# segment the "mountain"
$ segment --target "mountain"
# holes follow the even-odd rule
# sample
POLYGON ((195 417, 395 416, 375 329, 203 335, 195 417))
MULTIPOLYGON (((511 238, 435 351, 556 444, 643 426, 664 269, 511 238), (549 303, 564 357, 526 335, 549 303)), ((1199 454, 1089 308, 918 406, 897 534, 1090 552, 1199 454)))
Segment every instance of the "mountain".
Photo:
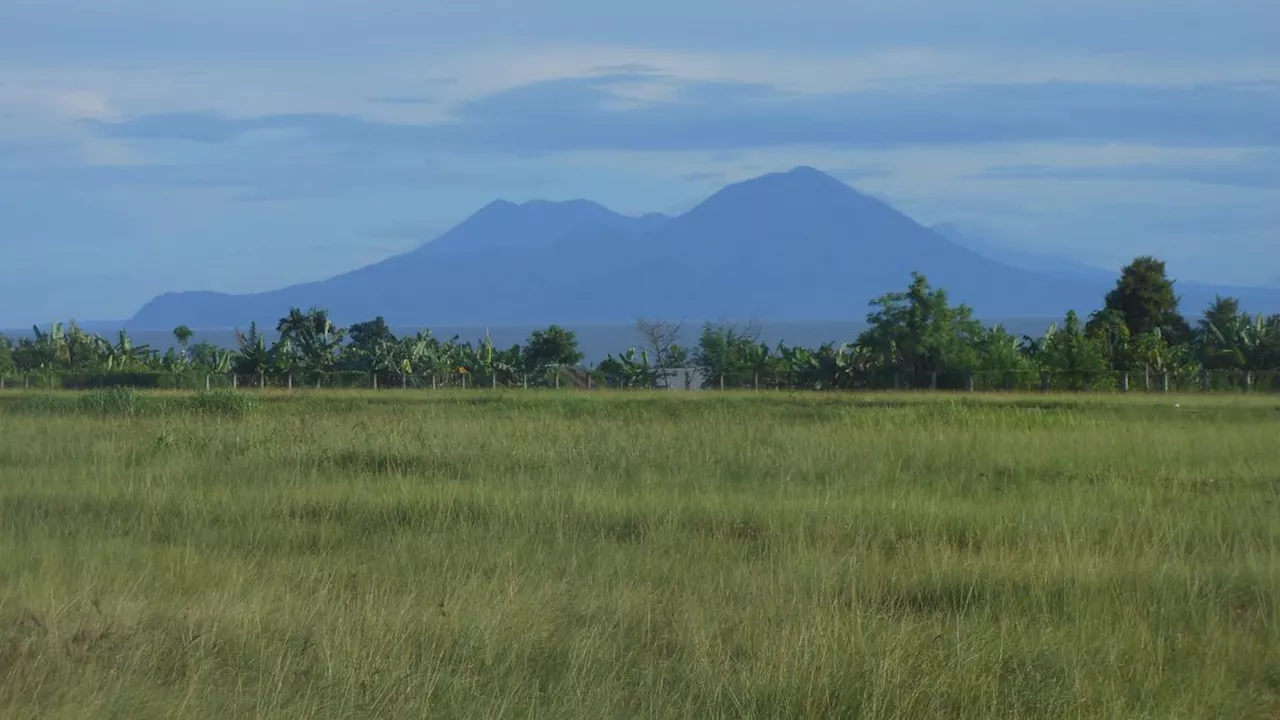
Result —
POLYGON ((1033 253, 992 242, 954 224, 944 223, 931 226, 934 231, 965 248, 984 256, 1014 267, 1046 275, 1068 279, 1114 283, 1119 273, 1052 255, 1033 253))
POLYGON ((588 200, 573 200, 565 202, 531 201, 519 205, 499 199, 486 206, 459 225, 428 244, 432 253, 444 251, 467 252, 486 250, 515 250, 545 248, 574 228, 586 225, 641 231, 655 227, 668 219, 659 213, 637 218, 623 216, 588 200))
MULTIPOLYGON (((1075 277, 1032 271, 973 251, 818 170, 802 167, 729 185, 681 216, 626 217, 589 202, 492 203, 437 239, 401 255, 324 280, 248 295, 190 292, 165 294, 147 303, 127 325, 133 329, 168 329, 180 323, 205 330, 247 325, 251 319, 273 327, 291 306, 328 308, 337 322, 346 323, 382 315, 395 326, 567 324, 629 324, 639 317, 704 320, 749 318, 775 322, 862 319, 872 297, 905 288, 915 270, 986 318, 1061 317, 1069 307, 1086 314, 1100 305, 1115 276, 1075 277)), ((1280 311, 1280 292, 1270 292, 1270 301, 1280 311)))

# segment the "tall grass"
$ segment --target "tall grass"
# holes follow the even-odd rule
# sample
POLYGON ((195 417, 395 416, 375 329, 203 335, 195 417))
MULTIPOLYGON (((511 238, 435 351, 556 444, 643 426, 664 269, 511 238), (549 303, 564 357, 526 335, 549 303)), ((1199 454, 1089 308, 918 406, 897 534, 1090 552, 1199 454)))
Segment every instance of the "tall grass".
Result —
POLYGON ((707 717, 989 717, 1260 718, 1280 714, 1280 464, 1275 451, 1280 405, 1264 398, 1002 398, 871 396, 456 394, 278 394, 248 413, 140 413, 0 412, 0 718, 707 717))

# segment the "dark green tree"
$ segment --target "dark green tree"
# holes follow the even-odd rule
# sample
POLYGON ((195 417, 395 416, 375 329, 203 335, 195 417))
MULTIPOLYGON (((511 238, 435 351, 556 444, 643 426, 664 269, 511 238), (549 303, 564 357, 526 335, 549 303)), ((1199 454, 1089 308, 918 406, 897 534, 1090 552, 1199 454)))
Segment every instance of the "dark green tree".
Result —
POLYGON ((1197 324, 1195 334, 1198 358, 1204 367, 1211 370, 1240 369, 1246 364, 1245 347, 1249 340, 1250 318, 1242 312, 1238 300, 1231 297, 1216 296, 1197 324))
POLYGON ((402 370, 403 358, 399 358, 401 347, 398 339, 391 330, 381 315, 372 320, 353 324, 348 328, 347 335, 350 341, 343 352, 342 364, 351 369, 368 373, 393 373, 402 370))
POLYGON ((553 367, 562 366, 574 366, 581 362, 584 356, 579 348, 576 334, 572 331, 554 324, 543 330, 536 330, 531 333, 522 349, 522 363, 527 371, 541 372, 553 367))
POLYGON ((186 325, 180 325, 171 331, 184 357, 186 357, 188 344, 195 333, 186 325))
POLYGON ((1155 332, 1169 345, 1177 345, 1189 342, 1191 338, 1190 326, 1178 310, 1179 299, 1174 290, 1174 281, 1167 276, 1165 263, 1151 256, 1140 256, 1123 269, 1115 287, 1105 297, 1105 308, 1119 313, 1132 338, 1155 332))

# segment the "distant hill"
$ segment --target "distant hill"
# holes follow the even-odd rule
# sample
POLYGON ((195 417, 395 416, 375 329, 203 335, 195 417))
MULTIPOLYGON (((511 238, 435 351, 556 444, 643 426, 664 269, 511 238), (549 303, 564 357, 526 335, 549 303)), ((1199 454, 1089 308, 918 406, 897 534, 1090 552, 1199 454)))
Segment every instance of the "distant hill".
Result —
MULTIPOLYGON (((127 325, 135 329, 165 329, 181 324, 204 329, 245 327, 252 319, 271 326, 292 307, 326 307, 342 324, 381 315, 393 326, 584 324, 627 324, 642 316, 702 320, 753 318, 768 322, 863 319, 873 296, 906 288, 912 270, 923 272, 935 286, 946 288, 954 302, 968 302, 982 317, 1060 317, 1070 307, 1086 315, 1100 304, 1115 275, 1034 270, 981 254, 814 168, 802 167, 729 185, 681 216, 625 217, 589 201, 490 204, 442 236, 414 250, 334 277, 257 294, 233 295, 208 292, 167 293, 147 303, 127 325)), ((1280 292, 1266 292, 1266 302, 1280 312, 1280 292)))

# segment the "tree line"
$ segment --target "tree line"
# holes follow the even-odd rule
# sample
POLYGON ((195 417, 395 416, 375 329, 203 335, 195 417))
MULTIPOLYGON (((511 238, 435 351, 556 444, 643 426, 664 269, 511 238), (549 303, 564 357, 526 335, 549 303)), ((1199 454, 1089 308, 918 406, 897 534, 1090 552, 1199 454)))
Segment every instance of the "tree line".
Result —
POLYGON ((926 387, 943 389, 1006 388, 1107 389, 1131 382, 1185 382, 1190 378, 1226 377, 1246 386, 1280 367, 1280 315, 1249 315, 1235 298, 1217 297, 1194 324, 1185 319, 1163 261, 1144 255, 1126 266, 1100 309, 1083 319, 1073 310, 1039 337, 1013 335, 1000 325, 985 326, 966 304, 953 305, 944 289, 932 287, 925 276, 913 272, 909 287, 871 300, 866 329, 854 340, 812 347, 762 344, 756 325, 705 324, 694 347, 679 345, 680 323, 642 320, 636 325, 643 342, 585 368, 575 333, 557 325, 533 332, 522 344, 498 349, 487 336, 474 343, 434 337, 429 330, 398 337, 381 317, 339 328, 324 309, 293 309, 276 324, 277 339, 269 343, 254 323, 238 335, 236 350, 193 341, 194 333, 184 325, 173 330, 176 346, 163 352, 134 344, 123 330, 113 342, 71 324, 56 324, 15 342, 0 335, 0 375, 57 377, 64 388, 101 384, 156 385, 159 378, 214 376, 321 385, 343 376, 388 384, 502 386, 572 382, 630 388, 660 387, 673 382, 678 369, 695 368, 705 387, 867 388, 926 387))

